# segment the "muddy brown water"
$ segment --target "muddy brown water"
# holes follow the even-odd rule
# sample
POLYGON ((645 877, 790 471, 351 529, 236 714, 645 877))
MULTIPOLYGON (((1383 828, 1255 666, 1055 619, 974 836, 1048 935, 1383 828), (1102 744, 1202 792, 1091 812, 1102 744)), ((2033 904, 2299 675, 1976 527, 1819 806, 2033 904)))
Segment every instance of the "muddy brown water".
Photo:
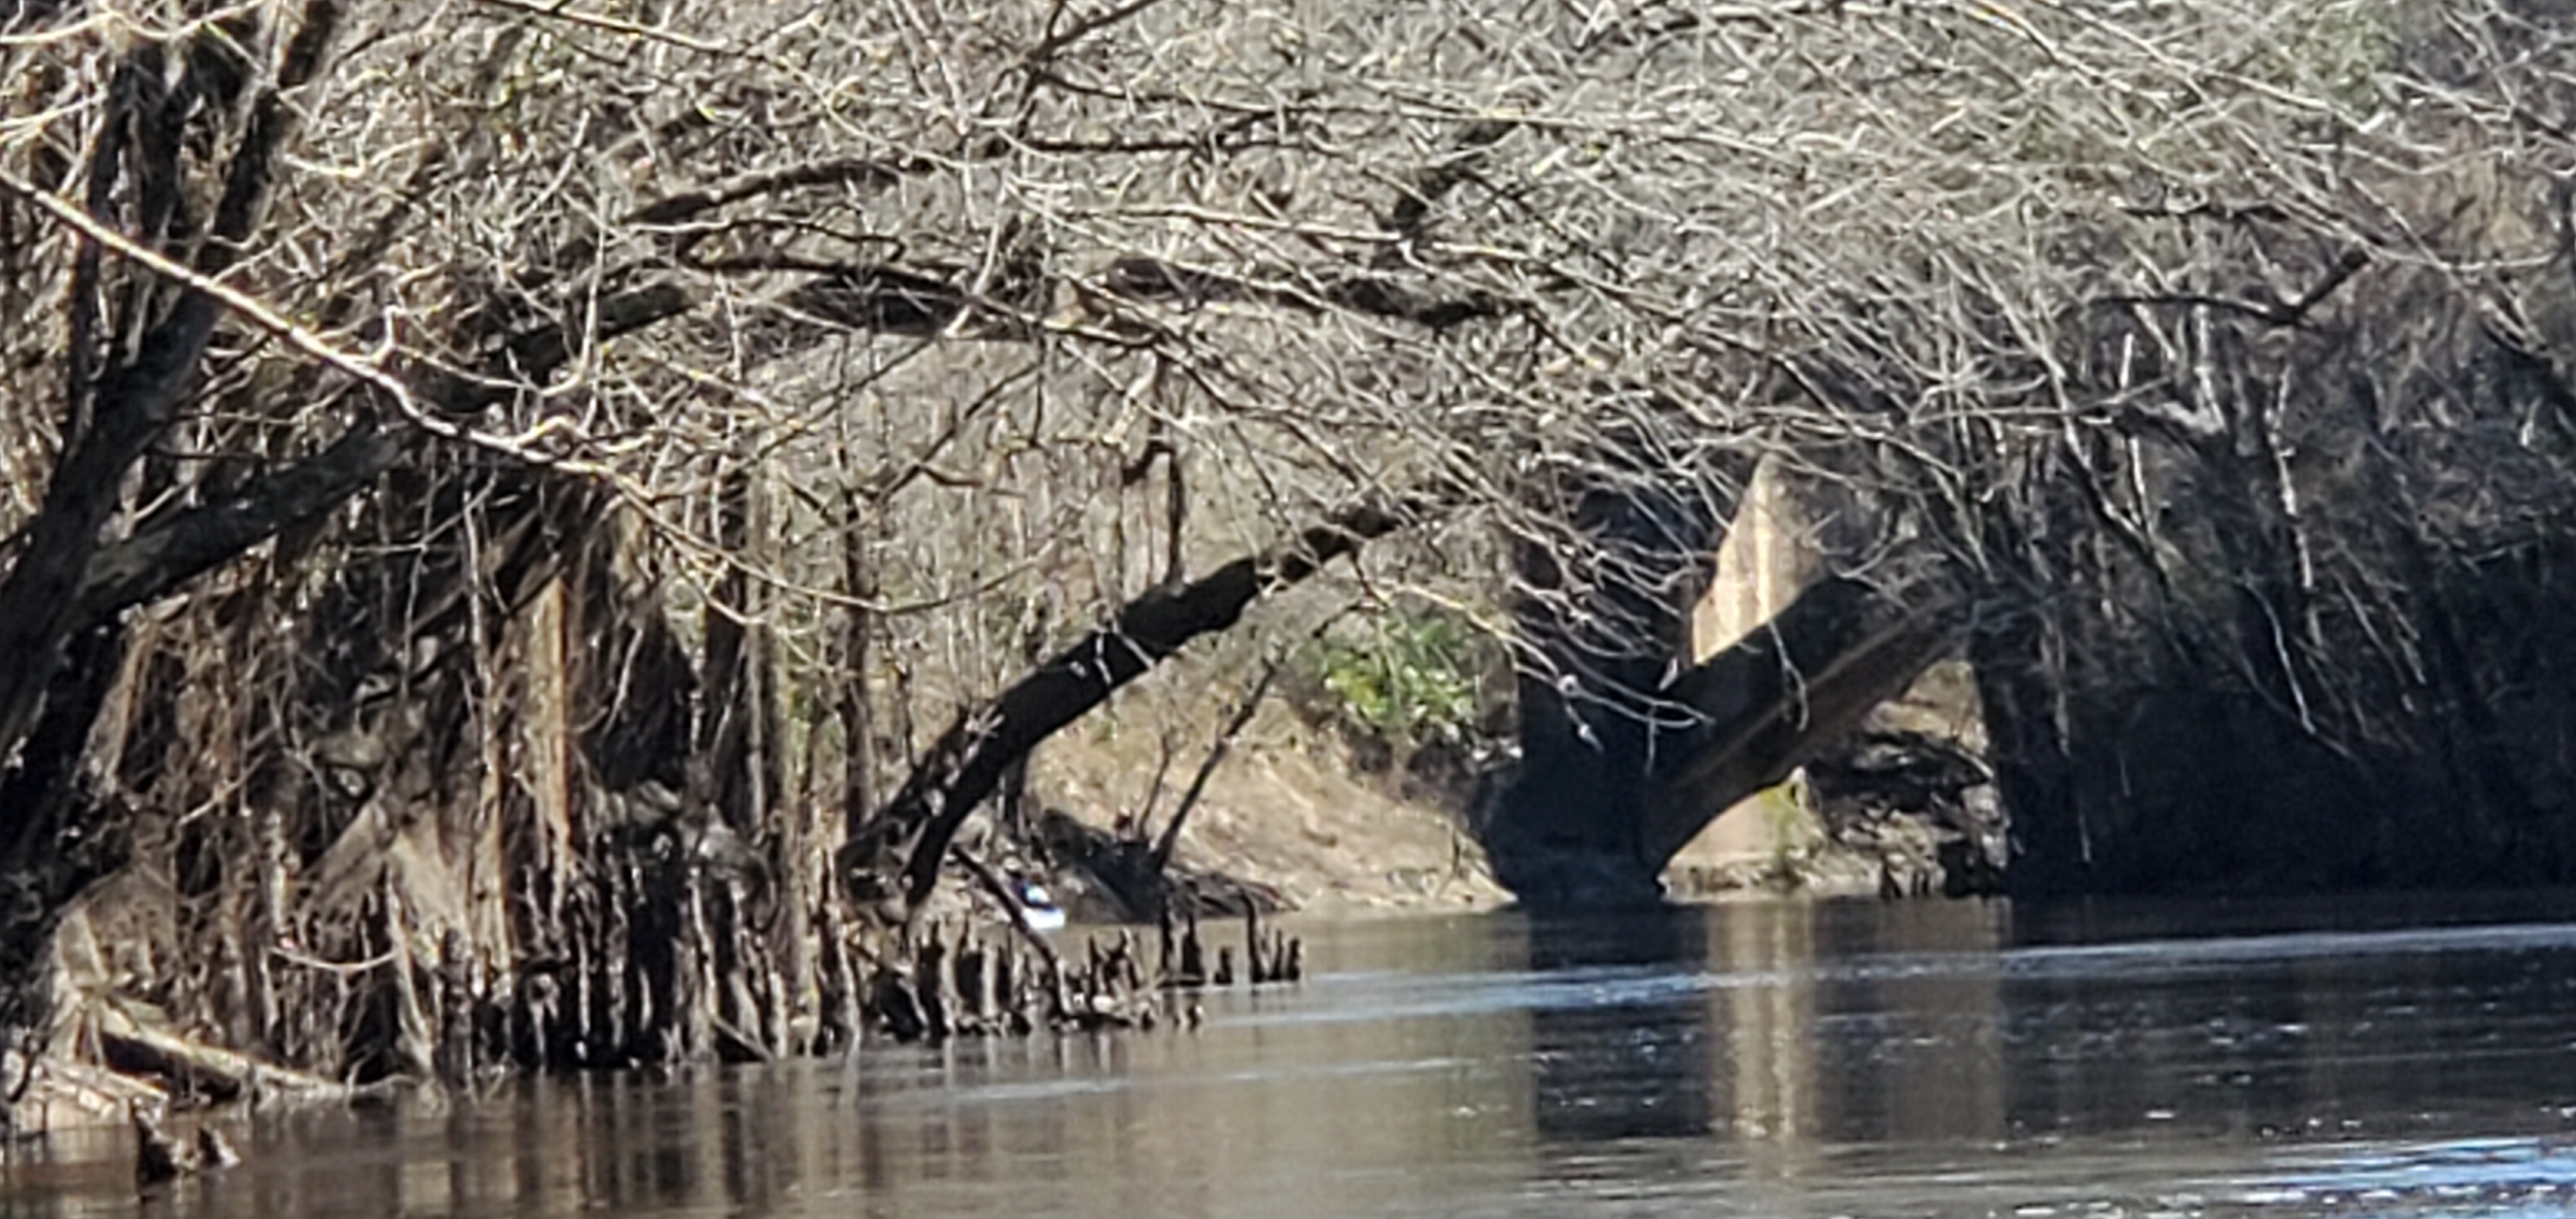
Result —
POLYGON ((0 1216, 1000 1216, 2058 1216, 2576 1216, 2576 902, 2528 896, 2263 905, 2153 904, 2011 910, 2002 904, 1754 903, 1545 924, 1515 914, 1302 926, 1314 975, 1298 986, 1208 995, 1204 1029, 930 1046, 872 1045, 849 1060, 703 1072, 523 1081, 466 1100, 224 1118, 249 1162, 139 1201, 123 1131, 74 1133, 17 1153, 0 1178, 0 1216))

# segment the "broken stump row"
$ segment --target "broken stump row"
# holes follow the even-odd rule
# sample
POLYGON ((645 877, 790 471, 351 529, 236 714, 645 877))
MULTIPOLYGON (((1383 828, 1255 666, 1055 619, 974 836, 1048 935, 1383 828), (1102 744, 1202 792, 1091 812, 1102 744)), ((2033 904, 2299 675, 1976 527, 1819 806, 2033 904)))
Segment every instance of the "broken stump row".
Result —
POLYGON ((1079 950, 1067 952, 974 922, 934 923, 920 934, 900 938, 879 955, 866 985, 866 1011, 873 1030, 903 1041, 1028 1034, 1043 1029, 1062 1031, 1197 1025, 1201 1012, 1190 992, 1213 986, 1260 985, 1301 981, 1304 969, 1302 940, 1274 928, 1265 930, 1256 911, 1245 919, 1240 973, 1232 944, 1217 946, 1213 966, 1195 914, 1176 925, 1168 915, 1157 924, 1155 950, 1148 960, 1131 928, 1086 937, 1079 950))

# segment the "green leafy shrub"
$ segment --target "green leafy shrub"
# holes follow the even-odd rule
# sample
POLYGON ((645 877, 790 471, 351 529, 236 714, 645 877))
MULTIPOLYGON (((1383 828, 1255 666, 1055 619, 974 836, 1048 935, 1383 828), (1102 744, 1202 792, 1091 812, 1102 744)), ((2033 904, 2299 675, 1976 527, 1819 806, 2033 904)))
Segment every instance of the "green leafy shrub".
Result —
POLYGON ((1399 755, 1437 744, 1468 752, 1492 734, 1490 721, 1499 701, 1493 688, 1503 670, 1498 647, 1464 616, 1450 611, 1405 609, 1381 615, 1359 631, 1325 637, 1311 650, 1309 711, 1356 736, 1372 738, 1399 755))

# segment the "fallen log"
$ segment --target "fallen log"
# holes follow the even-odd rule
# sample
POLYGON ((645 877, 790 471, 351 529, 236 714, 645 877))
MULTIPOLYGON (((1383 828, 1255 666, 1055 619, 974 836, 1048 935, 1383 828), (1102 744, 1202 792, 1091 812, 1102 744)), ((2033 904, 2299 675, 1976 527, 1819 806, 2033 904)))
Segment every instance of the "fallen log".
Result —
POLYGON ((140 1018, 118 1002, 100 1007, 97 1031, 108 1062, 124 1074, 157 1076, 199 1090, 259 1098, 286 1096, 310 1100, 340 1100, 370 1093, 376 1088, 351 1086, 317 1075, 265 1063, 238 1052, 200 1042, 174 1032, 154 1019, 140 1018))

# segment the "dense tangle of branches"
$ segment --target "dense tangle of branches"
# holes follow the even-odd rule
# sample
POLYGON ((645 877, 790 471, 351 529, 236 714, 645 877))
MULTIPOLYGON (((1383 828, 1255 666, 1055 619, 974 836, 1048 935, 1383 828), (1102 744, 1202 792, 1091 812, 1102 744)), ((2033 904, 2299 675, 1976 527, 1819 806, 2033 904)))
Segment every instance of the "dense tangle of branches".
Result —
MULTIPOLYGON (((81 892, 124 885, 149 996, 266 1053, 344 1073, 797 1049, 849 1034, 855 984, 829 861, 966 707, 1123 606, 1362 505, 1429 494, 1456 508, 1358 573, 1367 598, 1433 597, 1565 624, 1578 646, 1519 639, 1527 665, 1600 717, 1665 715, 1648 674, 1755 457, 1836 490, 1835 558, 1856 575, 1970 588, 1990 697, 2032 797, 2067 794, 2086 685, 2225 685, 2329 752, 2447 749, 2405 699, 2479 715, 2513 661, 2473 652, 2439 590, 2502 565, 2554 589, 2567 503, 2576 58, 2541 0, 1816 3, 1220 2, 306 3, 19 4, 0 11, 0 338, 0 919, 0 987, 24 988, 41 935, 81 892), (1660 505, 1610 539, 1601 504, 1660 505)), ((2487 740, 2485 816, 2529 816, 2552 730, 2487 740)))

